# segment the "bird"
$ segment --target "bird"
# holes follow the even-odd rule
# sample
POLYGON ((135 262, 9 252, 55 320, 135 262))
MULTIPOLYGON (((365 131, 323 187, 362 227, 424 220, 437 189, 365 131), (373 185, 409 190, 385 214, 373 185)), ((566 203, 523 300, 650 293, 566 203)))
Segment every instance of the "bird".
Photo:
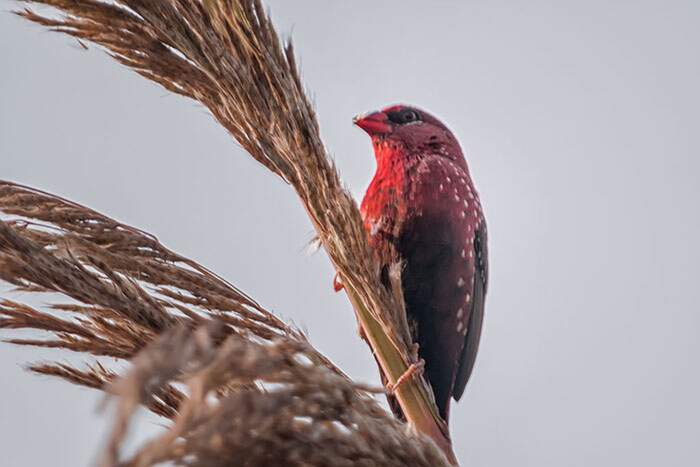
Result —
MULTIPOLYGON (((401 284, 411 338, 417 346, 425 377, 432 390, 441 417, 448 424, 451 399, 460 400, 473 370, 481 336, 488 279, 487 229, 481 202, 460 145, 453 133, 438 119, 424 110, 406 105, 394 105, 354 118, 354 123, 371 137, 376 163, 376 170, 361 203, 360 212, 370 245, 376 248, 391 246, 402 262, 401 284)), ((397 401, 389 394, 389 405, 398 418, 405 419, 397 401)))

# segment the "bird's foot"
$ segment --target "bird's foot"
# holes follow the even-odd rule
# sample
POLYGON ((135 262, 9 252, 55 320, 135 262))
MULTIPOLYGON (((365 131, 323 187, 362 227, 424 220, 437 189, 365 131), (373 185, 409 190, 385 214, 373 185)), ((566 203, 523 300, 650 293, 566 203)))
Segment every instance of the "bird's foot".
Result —
POLYGON ((339 273, 336 272, 336 273, 333 280, 333 288, 335 292, 338 292, 344 289, 344 286, 340 277, 339 273))
POLYGON ((425 361, 421 358, 419 361, 412 364, 409 367, 397 380, 395 384, 387 383, 387 390, 390 395, 394 395, 395 393, 402 384, 410 378, 417 374, 422 374, 425 365, 425 361))

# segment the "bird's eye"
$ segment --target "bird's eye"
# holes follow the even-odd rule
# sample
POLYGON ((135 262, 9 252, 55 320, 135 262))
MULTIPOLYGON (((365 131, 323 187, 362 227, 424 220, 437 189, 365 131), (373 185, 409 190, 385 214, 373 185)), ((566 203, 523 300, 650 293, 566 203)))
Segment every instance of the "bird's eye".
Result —
POLYGON ((400 125, 422 120, 420 116, 415 110, 405 109, 406 110, 393 111, 388 113, 389 120, 395 124, 400 125))
POLYGON ((415 111, 409 110, 410 111, 405 111, 402 116, 402 119, 403 123, 408 123, 419 120, 418 115, 415 111))

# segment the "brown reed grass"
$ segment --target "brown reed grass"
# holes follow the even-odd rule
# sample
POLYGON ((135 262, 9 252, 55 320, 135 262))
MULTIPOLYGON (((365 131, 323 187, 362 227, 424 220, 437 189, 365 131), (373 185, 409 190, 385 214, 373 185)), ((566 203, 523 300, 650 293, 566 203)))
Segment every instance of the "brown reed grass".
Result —
MULTIPOLYGON (((24 3, 54 7, 59 15, 51 17, 28 8, 18 13, 28 20, 105 48, 114 59, 171 91, 201 102, 251 156, 291 185, 305 207, 332 262, 337 269, 368 340, 389 383, 395 383, 417 358, 407 330, 400 289, 400 267, 391 251, 370 251, 355 202, 343 187, 321 141, 314 109, 305 95, 290 41, 284 46, 259 0, 113 0, 32 0, 24 3), (383 263, 394 263, 393 286, 389 291, 379 280, 379 256, 383 263)), ((196 269, 176 255, 170 259, 180 266, 174 271, 154 259, 145 272, 137 268, 139 255, 148 255, 137 248, 122 244, 122 251, 109 249, 101 256, 84 255, 82 267, 64 262, 87 246, 83 236, 90 232, 90 224, 74 218, 74 225, 88 225, 86 229, 74 235, 76 251, 63 249, 62 263, 51 263, 63 273, 62 292, 81 301, 98 292, 102 301, 78 306, 74 311, 93 318, 84 335, 58 339, 41 345, 69 345, 78 352, 99 349, 104 355, 133 353, 181 319, 164 316, 163 307, 172 306, 196 325, 199 319, 187 306, 212 306, 211 301, 202 301, 202 288, 214 285, 216 306, 227 306, 224 319, 250 321, 261 337, 289 331, 242 294, 225 295, 220 288, 225 282, 202 268, 196 269), (131 333, 140 346, 122 348, 122 344, 89 334, 115 328, 131 333), (154 281, 160 298, 156 299, 137 286, 144 278, 120 275, 137 272, 154 281), (120 322, 110 312, 126 312, 121 300, 135 300, 128 322, 120 322), (171 291, 192 278, 206 282, 185 293, 171 291), (105 254, 126 269, 109 276, 105 254), (112 281, 109 287, 94 278, 93 271, 112 281)), ((434 440, 454 463, 447 427, 437 413, 431 391, 422 377, 408 378, 395 393, 411 426, 434 440)), ((47 287, 43 269, 50 260, 43 245, 33 248, 26 241, 40 242, 47 233, 33 231, 30 238, 7 234, 32 259, 24 264, 25 271, 33 271, 37 282, 22 284, 31 287, 47 287)), ((5 308, 15 315, 14 320, 29 319, 30 312, 20 312, 17 304, 8 303, 5 308)), ((8 269, 2 273, 6 281, 18 280, 14 270, 8 269)), ((49 371, 68 377, 67 370, 54 365, 49 371)), ((125 232, 115 227, 108 232, 118 240, 125 232)), ((92 370, 90 378, 97 386, 101 372, 92 370)), ((72 375, 74 380, 89 377, 84 373, 72 375)), ((145 250, 153 251, 155 243, 149 243, 145 250)))
POLYGON ((0 329, 27 329, 47 332, 48 338, 8 339, 15 344, 64 349, 97 357, 109 357, 132 362, 131 370, 121 377, 95 360, 84 368, 58 363, 42 363, 29 366, 33 372, 61 377, 73 383, 102 390, 117 397, 118 409, 110 439, 103 455, 103 466, 148 466, 168 462, 187 466, 348 465, 446 465, 443 454, 431 441, 390 416, 371 396, 376 390, 353 383, 340 370, 311 346, 302 332, 286 324, 240 290, 193 261, 168 250, 153 236, 62 198, 13 183, 0 181, 0 279, 25 292, 61 294, 48 309, 39 309, 7 299, 0 301, 0 329), (120 450, 134 411, 140 404, 173 421, 164 432, 141 447, 132 457, 124 458, 120 450))

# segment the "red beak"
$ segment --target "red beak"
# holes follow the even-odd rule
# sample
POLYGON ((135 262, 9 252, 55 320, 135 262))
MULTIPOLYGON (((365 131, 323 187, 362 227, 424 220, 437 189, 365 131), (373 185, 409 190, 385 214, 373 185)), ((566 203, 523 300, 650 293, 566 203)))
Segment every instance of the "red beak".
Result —
POLYGON ((353 119, 354 124, 361 128, 371 136, 390 133, 393 129, 389 123, 388 116, 382 112, 373 112, 365 115, 358 116, 353 119))

